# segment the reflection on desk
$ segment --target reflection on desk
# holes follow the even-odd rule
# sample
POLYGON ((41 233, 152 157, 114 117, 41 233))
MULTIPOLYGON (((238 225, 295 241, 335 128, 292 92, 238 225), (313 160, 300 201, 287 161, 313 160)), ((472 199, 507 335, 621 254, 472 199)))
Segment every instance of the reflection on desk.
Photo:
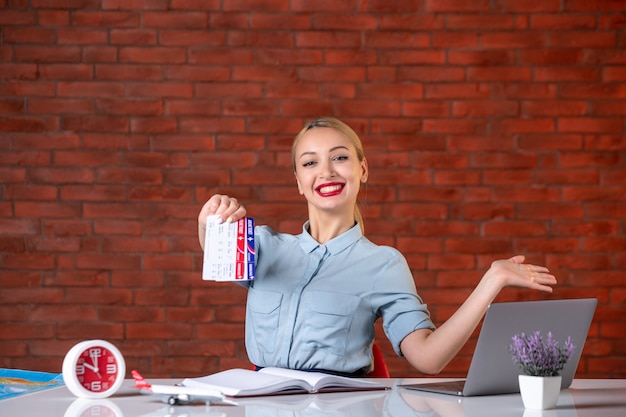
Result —
POLYGON ((400 389, 391 393, 387 405, 394 408, 388 411, 388 416, 405 416, 418 415, 444 417, 488 417, 505 416, 534 417, 578 417, 571 395, 568 391, 563 391, 559 399, 558 408, 553 410, 528 410, 523 408, 519 394, 503 395, 495 395, 487 397, 453 397, 441 394, 424 393, 400 389), (399 399, 393 399, 392 396, 399 396, 399 399))
POLYGON ((237 399, 234 406, 211 405, 202 412, 192 406, 176 407, 165 407, 152 413, 146 414, 140 417, 224 417, 239 416, 262 417, 273 416, 280 417, 285 416, 296 417, 300 416, 304 417, 329 416, 379 417, 387 395, 386 391, 369 391, 363 392, 312 394, 254 397, 237 399))
MULTIPOLYGON (((382 379, 391 389, 384 391, 376 391, 272 396, 235 399, 236 405, 197 404, 182 406, 169 406, 159 401, 156 397, 139 394, 130 380, 125 382, 120 391, 112 398, 97 400, 75 399, 65 387, 61 387, 0 401, 0 415, 22 417, 95 417, 257 417, 315 417, 319 416, 352 417, 496 417, 622 417, 626 415, 626 380, 575 380, 571 388, 561 392, 556 409, 543 411, 525 410, 519 394, 512 394, 466 398, 421 392, 398 388, 398 384, 421 382, 425 379, 382 379)), ((175 384, 178 380, 160 380, 164 384, 175 384)))

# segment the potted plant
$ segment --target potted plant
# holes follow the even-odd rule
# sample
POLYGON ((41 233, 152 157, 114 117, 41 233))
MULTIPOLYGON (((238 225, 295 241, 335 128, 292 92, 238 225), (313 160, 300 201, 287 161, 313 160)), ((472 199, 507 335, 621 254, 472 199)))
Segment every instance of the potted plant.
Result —
POLYGON ((525 407, 531 409, 550 409, 556 406, 561 386, 561 378, 560 373, 571 356, 575 348, 569 336, 562 346, 553 337, 549 331, 545 340, 540 331, 536 331, 531 334, 520 333, 513 336, 509 351, 512 355, 513 361, 519 366, 523 373, 519 375, 520 392, 525 407))

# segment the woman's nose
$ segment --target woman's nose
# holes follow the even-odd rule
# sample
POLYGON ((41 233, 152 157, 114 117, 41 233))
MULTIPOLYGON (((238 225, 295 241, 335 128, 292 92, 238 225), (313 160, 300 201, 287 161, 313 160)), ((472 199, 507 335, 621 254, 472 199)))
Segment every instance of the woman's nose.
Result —
POLYGON ((333 177, 335 173, 334 167, 331 161, 326 161, 321 163, 320 170, 320 176, 325 177, 333 177))

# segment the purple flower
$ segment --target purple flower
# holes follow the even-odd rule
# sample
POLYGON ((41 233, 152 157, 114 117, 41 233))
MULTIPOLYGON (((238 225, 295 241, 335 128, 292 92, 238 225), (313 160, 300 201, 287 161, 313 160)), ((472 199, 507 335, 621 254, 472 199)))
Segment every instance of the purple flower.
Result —
POLYGON ((564 367, 567 361, 571 356, 575 348, 569 336, 563 346, 559 346, 558 341, 554 340, 552 333, 548 332, 546 341, 542 336, 540 331, 536 331, 531 335, 527 335, 523 333, 512 336, 512 343, 508 349, 512 356, 513 361, 518 365, 525 374, 533 376, 557 376, 564 367))

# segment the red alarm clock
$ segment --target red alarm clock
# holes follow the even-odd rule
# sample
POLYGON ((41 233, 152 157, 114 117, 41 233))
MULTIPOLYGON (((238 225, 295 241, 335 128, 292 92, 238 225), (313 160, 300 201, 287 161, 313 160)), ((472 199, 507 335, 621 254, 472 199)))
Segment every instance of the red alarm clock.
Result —
POLYGON ((120 387, 125 377, 125 361, 119 349, 109 342, 102 340, 87 340, 77 344, 70 349, 64 358, 62 370, 64 381, 68 389, 77 397, 88 398, 105 398, 115 393, 120 387))

